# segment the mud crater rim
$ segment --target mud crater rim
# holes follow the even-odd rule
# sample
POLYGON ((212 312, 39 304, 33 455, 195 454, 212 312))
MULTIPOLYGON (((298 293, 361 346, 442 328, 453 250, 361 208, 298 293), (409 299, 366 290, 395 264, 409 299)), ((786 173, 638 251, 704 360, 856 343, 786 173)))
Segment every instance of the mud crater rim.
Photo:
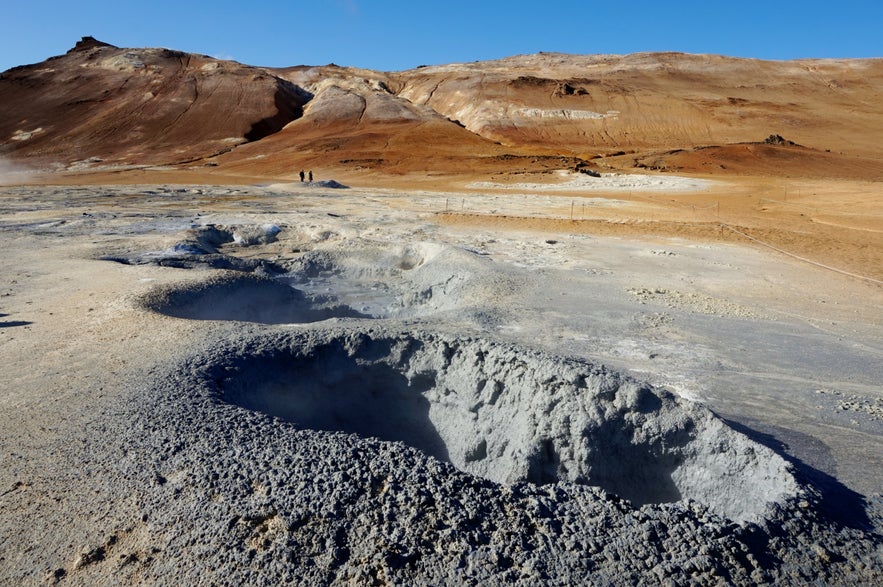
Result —
POLYGON ((250 274, 234 274, 194 283, 161 288, 150 293, 142 299, 142 306, 149 311, 167 316, 191 320, 208 320, 248 322, 262 324, 309 324, 336 318, 347 319, 380 319, 388 316, 385 312, 372 313, 371 308, 361 305, 342 303, 339 297, 332 292, 324 295, 315 288, 303 288, 288 284, 292 280, 288 275, 275 278, 254 276, 250 274))
MULTIPOLYGON (((418 246, 415 250, 407 248, 386 257, 375 267, 370 262, 375 251, 348 265, 345 260, 350 251, 305 253, 287 273, 271 276, 237 272, 190 283, 167 286, 151 292, 142 299, 142 306, 149 311, 173 317, 195 320, 239 321, 266 324, 307 324, 335 318, 380 319, 421 317, 432 313, 451 296, 434 282, 449 283, 452 275, 442 271, 440 276, 433 274, 428 283, 408 283, 407 275, 419 271, 428 261, 418 246)), ((431 252, 433 248, 426 244, 425 249, 431 252)))
POLYGON ((293 423, 297 428, 353 434, 361 437, 401 442, 463 471, 505 485, 526 482, 541 484, 565 482, 596 486, 639 505, 694 499, 718 514, 740 522, 760 518, 771 502, 780 502, 798 490, 789 466, 780 456, 735 431, 704 408, 616 373, 581 362, 557 358, 486 340, 430 334, 373 334, 346 332, 321 338, 295 334, 267 352, 238 354, 215 364, 211 379, 221 401, 293 423))

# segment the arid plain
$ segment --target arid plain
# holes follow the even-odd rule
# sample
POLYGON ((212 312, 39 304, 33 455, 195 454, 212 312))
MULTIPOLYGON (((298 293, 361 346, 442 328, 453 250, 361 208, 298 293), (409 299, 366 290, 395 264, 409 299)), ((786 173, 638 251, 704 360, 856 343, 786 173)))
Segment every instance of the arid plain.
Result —
POLYGON ((2 231, 0 440, 3 444, 0 578, 8 583, 457 583, 810 582, 871 584, 881 579, 883 452, 883 60, 769 62, 702 55, 579 56, 547 54, 385 73, 337 66, 260 68, 164 49, 121 49, 86 37, 68 54, 0 73, 0 227, 2 231))

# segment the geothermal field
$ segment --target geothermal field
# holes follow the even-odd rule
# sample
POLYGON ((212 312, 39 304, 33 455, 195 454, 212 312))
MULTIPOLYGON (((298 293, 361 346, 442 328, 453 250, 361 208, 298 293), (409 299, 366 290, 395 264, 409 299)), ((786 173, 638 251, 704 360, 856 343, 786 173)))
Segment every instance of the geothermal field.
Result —
POLYGON ((198 585, 879 584, 883 578, 883 165, 880 60, 758 61, 676 54, 609 56, 539 55, 388 73, 337 67, 258 68, 164 49, 121 49, 87 37, 65 55, 0 73, 0 243, 0 508, 0 584, 125 584, 198 585))

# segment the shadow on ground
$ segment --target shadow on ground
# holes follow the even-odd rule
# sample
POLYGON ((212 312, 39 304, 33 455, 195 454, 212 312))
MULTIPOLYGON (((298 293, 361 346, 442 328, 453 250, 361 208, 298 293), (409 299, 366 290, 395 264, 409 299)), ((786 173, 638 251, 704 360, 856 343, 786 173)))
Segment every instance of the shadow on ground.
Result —
POLYGON ((772 434, 758 431, 736 421, 725 419, 727 425, 758 443, 766 446, 780 455, 794 466, 796 475, 803 478, 820 491, 821 499, 818 510, 820 514, 832 522, 848 527, 864 530, 873 530, 874 526, 867 514, 867 502, 864 496, 850 489, 832 476, 809 465, 790 453, 789 445, 772 434))

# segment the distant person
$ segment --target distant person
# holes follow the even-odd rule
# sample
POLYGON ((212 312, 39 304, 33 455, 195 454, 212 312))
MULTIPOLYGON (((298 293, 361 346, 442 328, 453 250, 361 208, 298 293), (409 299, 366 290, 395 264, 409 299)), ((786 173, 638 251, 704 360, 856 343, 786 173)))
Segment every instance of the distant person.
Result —
POLYGON ((313 181, 313 172, 310 170, 308 174, 308 179, 309 183, 312 183, 313 181))
POLYGON ((303 170, 302 169, 299 173, 300 181, 303 182, 304 182, 305 176, 305 174, 303 170))

